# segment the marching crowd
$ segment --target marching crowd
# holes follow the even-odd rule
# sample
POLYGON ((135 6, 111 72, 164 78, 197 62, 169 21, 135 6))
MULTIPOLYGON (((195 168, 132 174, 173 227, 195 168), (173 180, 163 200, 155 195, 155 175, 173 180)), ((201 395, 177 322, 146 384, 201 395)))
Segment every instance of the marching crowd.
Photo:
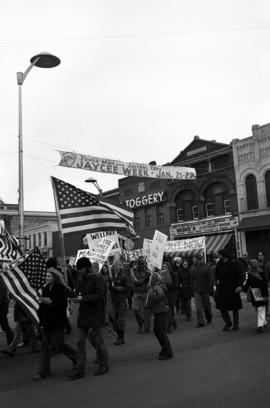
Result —
POLYGON ((257 333, 262 333, 267 326, 268 298, 268 283, 270 279, 270 263, 265 262, 263 254, 259 252, 258 259, 248 259, 247 255, 237 259, 232 259, 230 252, 222 248, 217 255, 213 255, 208 264, 200 254, 195 255, 192 259, 164 256, 162 269, 150 272, 143 257, 127 265, 117 259, 110 265, 106 262, 100 272, 98 263, 91 263, 89 259, 84 257, 77 261, 76 268, 68 267, 67 274, 67 283, 55 259, 48 259, 45 283, 39 301, 38 315, 41 327, 36 327, 22 308, 15 303, 14 311, 15 331, 11 329, 8 319, 9 296, 0 278, 0 326, 6 336, 7 346, 1 352, 8 356, 14 356, 21 342, 31 346, 31 353, 40 352, 39 365, 34 380, 41 380, 51 375, 50 358, 53 354, 61 352, 71 360, 73 367, 68 379, 74 380, 84 377, 87 363, 86 358, 86 339, 90 342, 96 352, 96 360, 97 368, 94 375, 102 375, 109 371, 109 355, 104 340, 103 332, 104 328, 116 335, 115 346, 125 345, 125 314, 128 307, 133 309, 139 333, 149 333, 152 329, 160 346, 159 360, 168 360, 174 356, 168 334, 177 328, 175 312, 186 316, 186 320, 190 321, 192 317, 191 301, 193 296, 196 310, 196 327, 201 328, 212 322, 212 307, 210 296, 214 297, 215 304, 224 321, 223 331, 239 330, 239 311, 242 307, 241 292, 246 292, 248 298, 257 311, 257 333), (70 302, 79 304, 77 320, 77 344, 75 348, 66 343, 64 337, 72 330, 66 313, 70 302), (153 314, 153 328, 151 318, 153 314))

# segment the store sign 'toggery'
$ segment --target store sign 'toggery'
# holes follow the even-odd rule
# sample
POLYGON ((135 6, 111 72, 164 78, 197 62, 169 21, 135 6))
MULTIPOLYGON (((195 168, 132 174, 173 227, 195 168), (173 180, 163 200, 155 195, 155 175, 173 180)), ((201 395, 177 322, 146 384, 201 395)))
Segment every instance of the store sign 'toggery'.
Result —
POLYGON ((125 200, 126 205, 130 208, 134 208, 164 202, 167 200, 166 194, 163 192, 158 192, 154 193, 125 200))

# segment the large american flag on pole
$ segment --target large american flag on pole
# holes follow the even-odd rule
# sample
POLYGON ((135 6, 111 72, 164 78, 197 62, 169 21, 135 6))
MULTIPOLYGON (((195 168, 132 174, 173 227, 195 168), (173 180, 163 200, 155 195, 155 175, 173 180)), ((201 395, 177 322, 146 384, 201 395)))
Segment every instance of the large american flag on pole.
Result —
POLYGON ((18 303, 32 320, 39 325, 39 321, 37 313, 39 306, 37 290, 42 287, 45 281, 46 269, 46 263, 38 248, 36 248, 27 254, 25 259, 21 259, 11 264, 0 273, 0 277, 14 300, 18 303))
POLYGON ((81 232, 90 233, 102 231, 119 231, 128 230, 132 235, 136 234, 133 228, 133 212, 126 209, 120 206, 100 201, 98 199, 95 195, 80 189, 70 184, 56 178, 52 177, 52 183, 56 200, 56 205, 59 218, 61 223, 62 233, 65 234, 76 232, 81 232))
POLYGON ((0 237, 0 261, 11 262, 12 262, 19 258, 22 254, 21 249, 20 251, 19 245, 15 237, 9 234, 7 230, 2 230, 1 228, 0 237))

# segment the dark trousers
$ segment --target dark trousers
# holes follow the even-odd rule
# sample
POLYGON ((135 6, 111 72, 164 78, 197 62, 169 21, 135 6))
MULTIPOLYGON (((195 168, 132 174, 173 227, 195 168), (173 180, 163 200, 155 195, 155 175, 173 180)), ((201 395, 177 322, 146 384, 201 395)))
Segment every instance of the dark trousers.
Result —
POLYGON ((50 361, 50 347, 53 343, 54 350, 58 353, 62 353, 65 355, 74 363, 76 362, 76 350, 72 347, 65 343, 64 342, 64 330, 65 330, 64 326, 56 329, 52 331, 46 330, 42 330, 41 352, 39 364, 38 373, 42 376, 47 376, 51 374, 50 361))
POLYGON ((175 307, 172 303, 172 305, 169 305, 169 309, 167 321, 167 332, 171 332, 172 325, 175 329, 176 328, 175 313, 175 307))
POLYGON ((197 320, 198 324, 204 324, 204 314, 206 319, 206 320, 211 323, 212 317, 212 311, 211 306, 210 297, 208 292, 195 292, 194 295, 196 309, 197 315, 197 320))
MULTIPOLYGON (((232 325, 232 321, 229 312, 226 310, 221 310, 222 317, 225 323, 230 326, 232 325)), ((239 324, 239 310, 233 310, 232 315, 233 313, 233 324, 234 326, 238 326, 239 324)))
POLYGON ((167 325, 168 313, 163 313, 159 314, 154 314, 154 333, 161 347, 161 352, 168 355, 172 355, 172 350, 170 342, 167 335, 167 325))
POLYGON ((85 372, 87 358, 86 357, 86 339, 88 339, 96 351, 97 355, 97 358, 99 362, 100 366, 104 366, 108 364, 108 353, 105 344, 103 336, 103 327, 97 327, 95 328, 79 328, 79 336, 77 344, 77 358, 76 371, 80 374, 84 374, 85 372))
POLYGON ((125 311, 126 301, 122 300, 117 302, 112 302, 111 313, 111 318, 113 326, 114 331, 117 333, 118 337, 124 338, 125 328, 125 311))
POLYGON ((9 344, 12 342, 13 338, 13 333, 9 325, 9 324, 7 316, 8 310, 8 306, 6 311, 3 306, 3 310, 0 310, 0 326, 2 330, 3 331, 5 332, 7 341, 7 344, 9 344))
POLYGON ((191 299, 189 298, 182 298, 182 305, 184 314, 186 315, 186 319, 189 320, 191 319, 191 299))

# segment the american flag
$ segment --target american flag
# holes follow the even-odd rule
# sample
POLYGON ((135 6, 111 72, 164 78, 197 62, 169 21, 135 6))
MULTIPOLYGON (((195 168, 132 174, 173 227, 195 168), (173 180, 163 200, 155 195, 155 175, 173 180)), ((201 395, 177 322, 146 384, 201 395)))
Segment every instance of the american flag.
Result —
POLYGON ((14 263, 12 263, 0 273, 0 277, 2 278, 5 285, 12 297, 24 310, 35 323, 39 324, 39 320, 37 315, 37 311, 39 307, 37 290, 45 283, 46 263, 38 248, 35 248, 27 254, 25 260, 19 260, 14 263))
POLYGON ((21 249, 20 251, 19 245, 15 237, 9 234, 7 230, 3 231, 1 228, 0 239, 0 261, 11 262, 12 262, 19 258, 22 254, 21 249))
POLYGON ((114 230, 118 231, 129 230, 130 234, 135 234, 132 221, 134 213, 122 207, 99 201, 95 195, 80 189, 70 184, 58 179, 52 177, 52 183, 57 203, 58 213, 61 223, 63 235, 74 232, 80 232, 91 233, 101 231, 107 231, 114 230))

